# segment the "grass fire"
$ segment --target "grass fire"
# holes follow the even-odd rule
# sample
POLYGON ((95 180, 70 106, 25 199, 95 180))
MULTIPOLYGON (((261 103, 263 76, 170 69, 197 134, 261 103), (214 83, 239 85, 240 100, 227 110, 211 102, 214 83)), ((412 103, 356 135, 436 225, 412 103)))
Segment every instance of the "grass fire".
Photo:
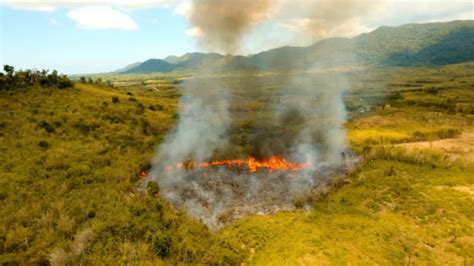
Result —
POLYGON ((230 168, 238 167, 247 169, 251 172, 254 173, 260 170, 266 169, 270 173, 274 171, 283 171, 296 172, 304 169, 310 166, 310 163, 298 163, 290 162, 281 156, 277 155, 273 156, 266 160, 258 160, 254 157, 250 156, 245 160, 220 160, 208 162, 201 162, 197 163, 190 160, 180 163, 175 166, 178 168, 183 168, 187 170, 190 170, 194 168, 206 168, 220 166, 226 166, 230 168))

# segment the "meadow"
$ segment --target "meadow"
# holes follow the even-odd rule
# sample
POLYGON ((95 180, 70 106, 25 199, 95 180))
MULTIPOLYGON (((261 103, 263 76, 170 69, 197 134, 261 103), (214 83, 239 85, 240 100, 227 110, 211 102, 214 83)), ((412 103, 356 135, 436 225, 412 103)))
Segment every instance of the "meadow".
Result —
MULTIPOLYGON (((472 155, 474 143, 463 144, 468 150, 432 149, 429 144, 440 140, 465 141, 474 128, 474 62, 443 67, 355 69, 348 72, 352 87, 344 97, 349 113, 348 138, 354 151, 364 159, 354 172, 340 178, 331 189, 315 195, 306 195, 301 200, 312 205, 311 211, 282 212, 269 216, 253 216, 242 219, 218 232, 211 232, 203 225, 168 205, 153 188, 146 192, 140 190, 140 173, 150 167, 156 148, 179 117, 176 112, 180 93, 179 84, 189 76, 185 73, 170 75, 122 75, 93 77, 93 84, 77 80, 73 88, 60 89, 56 88, 28 87, 0 91, 0 156, 1 166, 0 193, 0 264, 125 264, 166 265, 170 264, 255 265, 286 265, 343 264, 353 262, 363 264, 474 264, 474 164, 466 158, 472 155), (408 150, 406 143, 415 145, 408 150)), ((275 126, 266 122, 272 98, 281 88, 281 81, 290 73, 254 73, 236 72, 222 76, 233 92, 230 111, 235 120, 230 134, 232 148, 217 156, 238 156, 255 153, 251 135, 275 126)))

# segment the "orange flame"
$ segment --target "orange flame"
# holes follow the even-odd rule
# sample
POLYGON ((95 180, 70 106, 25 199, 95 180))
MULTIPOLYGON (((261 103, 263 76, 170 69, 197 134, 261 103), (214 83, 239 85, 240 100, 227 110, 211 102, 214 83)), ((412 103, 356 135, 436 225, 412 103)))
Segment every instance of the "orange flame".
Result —
POLYGON ((190 161, 186 161, 182 163, 179 163, 175 166, 178 168, 184 168, 187 170, 191 169, 195 167, 202 168, 206 168, 214 166, 219 166, 224 165, 229 167, 236 166, 247 166, 250 172, 257 172, 261 168, 266 168, 270 173, 276 170, 291 171, 295 172, 302 170, 310 165, 307 163, 296 163, 290 162, 280 156, 273 156, 267 160, 260 161, 253 157, 250 157, 246 160, 227 160, 207 162, 202 162, 198 163, 190 161))

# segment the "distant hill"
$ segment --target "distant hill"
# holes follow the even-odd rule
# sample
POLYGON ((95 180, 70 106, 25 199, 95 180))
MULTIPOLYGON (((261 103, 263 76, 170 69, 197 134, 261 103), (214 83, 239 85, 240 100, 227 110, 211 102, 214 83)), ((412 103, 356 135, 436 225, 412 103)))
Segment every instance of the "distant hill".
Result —
POLYGON ((168 72, 172 71, 176 69, 174 64, 171 64, 164 60, 158 59, 150 59, 134 67, 129 69, 121 73, 133 74, 131 73, 142 73, 161 72, 168 72))
POLYGON ((137 63, 130 64, 123 68, 113 71, 113 73, 123 73, 142 64, 142 62, 135 62, 137 63))
POLYGON ((134 66, 124 68, 119 73, 136 73, 169 72, 177 70, 191 70, 206 66, 211 66, 217 70, 228 71, 244 69, 273 70, 282 69, 305 69, 317 66, 341 66, 354 64, 403 66, 412 65, 441 65, 474 60, 474 20, 466 20, 441 23, 410 24, 394 27, 383 26, 369 33, 362 34, 353 38, 330 38, 322 40, 308 47, 282 47, 248 56, 225 56, 214 53, 209 54, 201 53, 189 53, 182 56, 169 56, 163 59, 152 59, 134 66))

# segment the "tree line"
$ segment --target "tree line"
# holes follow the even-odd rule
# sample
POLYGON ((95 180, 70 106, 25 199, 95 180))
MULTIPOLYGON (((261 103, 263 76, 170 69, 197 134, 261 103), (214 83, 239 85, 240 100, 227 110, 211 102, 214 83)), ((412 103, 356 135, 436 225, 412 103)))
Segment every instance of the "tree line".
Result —
POLYGON ((14 67, 9 65, 4 65, 3 72, 0 72, 0 90, 11 90, 23 88, 34 87, 54 87, 60 89, 64 89, 69 88, 74 86, 74 82, 66 75, 62 75, 58 74, 58 71, 54 70, 50 73, 49 70, 44 70, 40 71, 36 70, 21 70, 15 71, 14 67))

